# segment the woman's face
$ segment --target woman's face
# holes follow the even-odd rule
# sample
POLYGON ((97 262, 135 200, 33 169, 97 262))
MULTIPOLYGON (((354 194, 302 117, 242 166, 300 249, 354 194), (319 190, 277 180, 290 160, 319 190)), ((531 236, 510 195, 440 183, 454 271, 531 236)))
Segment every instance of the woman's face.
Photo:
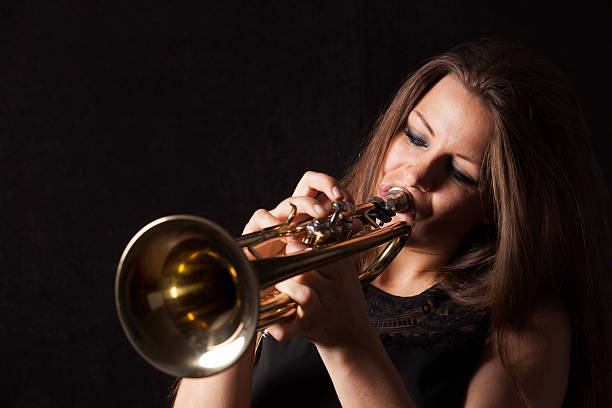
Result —
POLYGON ((394 220, 406 220, 414 227, 408 246, 432 253, 451 255, 474 226, 481 220, 485 219, 479 186, 481 173, 481 165, 491 132, 491 123, 488 112, 481 101, 473 95, 453 76, 446 76, 437 83, 420 101, 409 114, 406 128, 393 137, 386 152, 381 177, 380 192, 382 196, 391 186, 402 186, 414 196, 414 208, 411 212, 397 215, 394 220))

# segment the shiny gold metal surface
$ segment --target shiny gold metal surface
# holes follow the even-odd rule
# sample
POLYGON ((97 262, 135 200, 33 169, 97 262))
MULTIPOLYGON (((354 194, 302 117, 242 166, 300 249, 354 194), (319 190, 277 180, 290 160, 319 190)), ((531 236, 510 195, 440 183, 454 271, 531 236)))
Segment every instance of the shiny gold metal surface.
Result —
MULTIPOLYGON (((268 241, 291 235, 298 236, 305 233, 305 223, 294 223, 295 208, 285 223, 237 238, 231 237, 224 229, 204 218, 188 215, 177 215, 161 218, 147 225, 134 236, 124 251, 117 269, 115 293, 117 309, 122 326, 130 342, 143 358, 163 372, 177 377, 205 377, 223 371, 236 362, 249 346, 257 330, 291 316, 296 306, 286 294, 276 294, 269 288, 276 283, 317 267, 375 247, 387 243, 386 247, 372 264, 359 277, 364 282, 369 282, 381 273, 400 251, 411 228, 405 221, 380 228, 370 216, 373 210, 380 209, 380 202, 360 205, 350 215, 360 217, 372 226, 357 236, 285 256, 263 257, 253 248, 268 241), (251 259, 245 254, 244 247, 252 254, 251 259)), ((401 194, 407 211, 411 197, 404 189, 401 194)))
POLYGON ((220 227, 203 218, 186 215, 175 215, 153 221, 138 232, 125 249, 117 270, 115 294, 117 309, 123 329, 131 343, 144 359, 163 372, 176 376, 198 377, 209 376, 230 366, 248 347, 256 330, 260 299, 252 293, 259 293, 259 283, 251 264, 233 238, 220 227))

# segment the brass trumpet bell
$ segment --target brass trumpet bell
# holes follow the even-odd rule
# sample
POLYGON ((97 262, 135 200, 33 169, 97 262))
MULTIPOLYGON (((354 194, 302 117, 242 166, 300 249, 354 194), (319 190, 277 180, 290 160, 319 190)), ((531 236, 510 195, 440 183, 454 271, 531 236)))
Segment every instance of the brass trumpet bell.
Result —
POLYGON ((234 239, 226 231, 204 218, 187 215, 176 215, 159 219, 147 225, 131 240, 119 263, 116 284, 116 305, 123 328, 129 340, 142 357, 161 371, 177 376, 204 377, 222 371, 231 365, 248 347, 256 331, 259 309, 259 298, 251 295, 259 292, 259 283, 251 265, 234 239))

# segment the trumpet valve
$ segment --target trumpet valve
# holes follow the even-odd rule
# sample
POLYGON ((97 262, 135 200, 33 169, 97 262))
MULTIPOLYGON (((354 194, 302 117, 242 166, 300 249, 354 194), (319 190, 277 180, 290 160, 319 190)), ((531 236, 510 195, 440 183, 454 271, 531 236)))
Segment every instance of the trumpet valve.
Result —
POLYGON ((311 247, 317 247, 326 244, 340 241, 347 238, 350 234, 352 227, 352 217, 341 213, 348 210, 347 204, 341 201, 336 201, 332 203, 334 212, 330 218, 314 218, 306 227, 306 235, 301 242, 311 247))

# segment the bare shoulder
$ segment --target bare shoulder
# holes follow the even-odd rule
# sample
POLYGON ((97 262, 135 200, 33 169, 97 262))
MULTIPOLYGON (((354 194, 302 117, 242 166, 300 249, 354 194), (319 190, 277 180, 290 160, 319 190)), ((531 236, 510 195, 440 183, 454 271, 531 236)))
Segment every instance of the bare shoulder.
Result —
MULTIPOLYGON (((505 354, 507 359, 508 367, 525 396, 534 407, 560 407, 563 401, 569 376, 571 353, 571 320, 565 307, 558 303, 541 304, 531 315, 529 321, 522 330, 504 330, 504 338, 506 342, 505 354)), ((490 406, 505 407, 522 406, 520 398, 502 363, 501 354, 496 339, 498 333, 494 332, 489 339, 482 359, 468 387, 466 406, 490 406)))
POLYGON ((508 344, 508 358, 510 364, 519 366, 544 363, 546 359, 560 359, 566 356, 569 364, 571 349, 571 333, 572 329, 569 314, 564 306, 558 303, 548 303, 541 306, 532 313, 530 320, 524 329, 514 331, 510 330, 505 332, 508 344))
POLYGON ((547 334, 564 334, 571 335, 571 322, 569 314, 565 306, 557 302, 551 302, 542 305, 532 314, 529 328, 535 329, 535 332, 546 335, 547 334))

